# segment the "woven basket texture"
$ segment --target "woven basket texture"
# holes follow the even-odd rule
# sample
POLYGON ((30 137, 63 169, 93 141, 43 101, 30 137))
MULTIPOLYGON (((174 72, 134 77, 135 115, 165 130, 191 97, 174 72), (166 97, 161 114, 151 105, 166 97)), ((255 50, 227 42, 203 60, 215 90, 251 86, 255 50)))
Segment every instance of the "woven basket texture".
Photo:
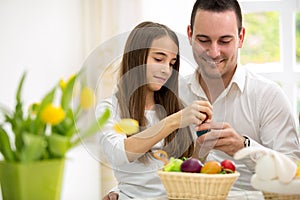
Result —
POLYGON ((158 174, 166 190, 169 199, 187 199, 210 200, 225 200, 227 197, 231 187, 238 177, 240 173, 236 172, 233 174, 208 174, 196 173, 174 172, 168 172, 158 171, 158 174))
POLYGON ((265 200, 300 200, 300 195, 295 195, 279 194, 275 193, 263 192, 263 193, 265 200))

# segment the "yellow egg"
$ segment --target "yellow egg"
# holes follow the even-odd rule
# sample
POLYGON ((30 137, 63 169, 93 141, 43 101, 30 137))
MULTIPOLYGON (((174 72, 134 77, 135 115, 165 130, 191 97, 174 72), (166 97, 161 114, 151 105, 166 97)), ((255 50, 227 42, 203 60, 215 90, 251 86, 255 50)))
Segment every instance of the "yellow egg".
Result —
POLYGON ((127 135, 131 135, 137 132, 138 132, 139 128, 139 126, 138 121, 137 121, 133 119, 127 118, 123 118, 125 119, 121 119, 118 123, 117 122, 114 126, 115 131, 118 133, 123 133, 127 135))
POLYGON ((300 161, 297 161, 297 168, 295 176, 298 177, 300 177, 300 161))

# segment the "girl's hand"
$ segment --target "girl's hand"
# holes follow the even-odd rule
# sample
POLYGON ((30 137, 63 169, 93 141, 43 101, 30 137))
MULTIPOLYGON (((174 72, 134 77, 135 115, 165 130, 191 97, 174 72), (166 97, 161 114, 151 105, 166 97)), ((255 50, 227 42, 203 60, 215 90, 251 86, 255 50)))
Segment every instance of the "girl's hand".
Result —
POLYGON ((110 192, 104 196, 102 200, 118 200, 119 196, 117 192, 110 192))
POLYGON ((211 104, 207 101, 204 101, 200 100, 198 101, 194 101, 188 106, 180 111, 181 112, 180 127, 181 128, 191 125, 199 126, 200 125, 204 122, 210 122, 212 118, 212 113, 213 113, 211 104))

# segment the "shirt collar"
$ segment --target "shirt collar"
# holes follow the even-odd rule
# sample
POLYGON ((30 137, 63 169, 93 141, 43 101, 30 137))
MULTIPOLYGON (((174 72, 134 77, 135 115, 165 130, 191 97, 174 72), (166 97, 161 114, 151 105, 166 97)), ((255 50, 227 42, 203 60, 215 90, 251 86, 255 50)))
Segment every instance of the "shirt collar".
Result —
MULTIPOLYGON (((234 84, 236 84, 241 92, 245 91, 244 90, 246 78, 246 73, 244 68, 240 66, 237 66, 237 67, 231 81, 228 86, 227 89, 229 89, 234 84)), ((206 96, 202 88, 198 82, 196 71, 188 77, 187 82, 193 92, 193 93, 197 94, 206 99, 206 96)))
POLYGON ((246 73, 244 68, 240 66, 237 66, 236 70, 228 87, 229 88, 231 87, 233 83, 237 85, 240 91, 243 92, 244 90, 246 78, 246 73))
POLYGON ((207 100, 206 94, 204 92, 198 81, 197 74, 196 70, 194 73, 188 76, 187 81, 186 79, 189 88, 191 89, 192 93, 196 94, 199 97, 197 98, 202 98, 202 100, 207 100))

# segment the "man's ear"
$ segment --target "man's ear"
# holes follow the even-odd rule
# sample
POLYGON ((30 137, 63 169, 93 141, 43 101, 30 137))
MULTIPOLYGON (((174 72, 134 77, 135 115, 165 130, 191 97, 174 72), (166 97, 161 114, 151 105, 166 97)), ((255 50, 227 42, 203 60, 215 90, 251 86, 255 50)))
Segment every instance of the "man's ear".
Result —
POLYGON ((245 29, 243 26, 242 28, 239 35, 239 48, 242 48, 245 36, 245 29))
POLYGON ((187 28, 187 34, 189 41, 190 45, 192 45, 192 33, 193 35, 191 25, 188 25, 187 28))

